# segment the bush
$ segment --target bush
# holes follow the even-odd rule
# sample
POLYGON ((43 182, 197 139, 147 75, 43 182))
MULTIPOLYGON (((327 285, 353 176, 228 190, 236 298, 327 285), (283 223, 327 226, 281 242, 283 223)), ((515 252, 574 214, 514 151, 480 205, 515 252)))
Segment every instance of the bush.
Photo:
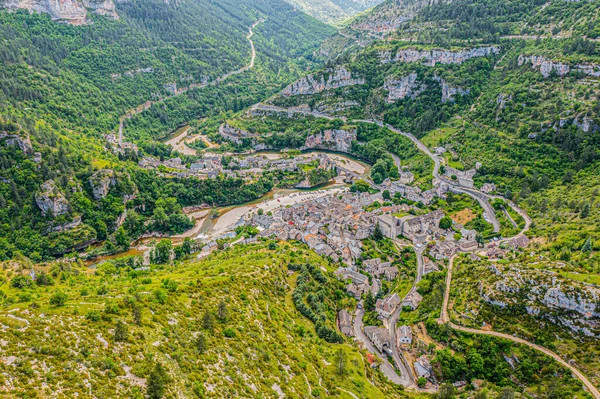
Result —
POLYGON ((101 315, 99 311, 95 310, 90 310, 86 315, 86 319, 92 321, 92 322, 96 322, 100 321, 101 317, 101 315))
POLYGON ((224 330, 223 335, 228 338, 234 338, 236 336, 235 332, 232 328, 228 328, 224 330))
POLYGON ((14 277, 11 281, 11 286, 14 288, 21 289, 29 287, 32 285, 32 279, 28 277, 23 275, 21 275, 14 277))
POLYGON ((58 307, 60 307, 64 306, 68 298, 66 294, 62 292, 57 292, 51 296, 49 301, 50 305, 58 307))

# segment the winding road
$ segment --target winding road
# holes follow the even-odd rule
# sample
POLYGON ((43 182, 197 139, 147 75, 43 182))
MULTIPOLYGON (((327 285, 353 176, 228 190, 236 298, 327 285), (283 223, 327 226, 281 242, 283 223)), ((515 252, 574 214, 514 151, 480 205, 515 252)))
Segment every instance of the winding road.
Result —
MULTIPOLYGON (((452 181, 442 177, 439 173, 443 160, 433 154, 429 148, 413 135, 400 130, 376 120, 356 120, 356 122, 371 123, 384 127, 411 140, 417 147, 421 151, 431 158, 434 163, 434 169, 432 173, 434 180, 446 182, 451 186, 452 191, 469 195, 478 201, 485 211, 494 227, 495 232, 500 232, 500 226, 490 201, 497 198, 502 199, 525 220, 525 225, 521 232, 513 237, 506 237, 501 242, 509 240, 524 234, 530 228, 532 221, 528 214, 511 201, 503 197, 486 194, 476 189, 461 187, 452 181)), ((517 337, 508 334, 492 331, 487 331, 465 327, 450 322, 448 310, 453 266, 455 255, 450 260, 447 273, 446 285, 439 323, 447 323, 456 330, 474 334, 487 335, 505 339, 531 347, 551 357, 572 372, 585 386, 595 399, 600 399, 600 392, 585 375, 554 352, 541 346, 517 337)), ((407 374, 407 367, 395 348, 392 358, 402 372, 402 376, 398 376, 385 358, 381 368, 382 372, 392 381, 413 389, 414 385, 412 374, 407 374)), ((299 113, 332 120, 337 118, 301 109, 288 109, 261 104, 257 104, 252 108, 268 111, 294 113, 299 113)), ((356 337, 363 342, 369 351, 379 354, 362 331, 362 317, 365 311, 361 309, 356 316, 354 322, 354 329, 356 337)), ((395 343, 395 326, 401 310, 397 309, 390 318, 390 336, 395 343)), ((422 268, 423 261, 422 252, 417 251, 418 271, 413 290, 422 277, 422 268)), ((338 118, 345 121, 347 118, 338 118)))
POLYGON ((154 101, 148 101, 135 108, 128 110, 124 115, 119 118, 118 139, 119 146, 123 146, 123 141, 124 121, 150 108, 152 105, 160 103, 170 98, 178 96, 187 92, 192 89, 205 87, 218 84, 230 77, 234 75, 240 74, 254 68, 256 57, 256 52, 254 43, 252 39, 254 32, 253 33, 254 28, 265 21, 265 19, 261 18, 250 26, 246 37, 250 44, 251 48, 251 58, 249 64, 246 65, 236 70, 228 72, 225 74, 208 83, 196 83, 177 90, 174 94, 164 97, 154 101))
POLYGON ((455 255, 450 260, 447 272, 446 283, 443 304, 440 316, 439 323, 449 323, 452 329, 468 333, 492 336, 505 339, 528 346, 551 357, 563 366, 571 371, 584 385, 588 390, 596 399, 600 399, 600 392, 585 375, 554 352, 546 348, 536 344, 509 334, 492 331, 482 330, 470 328, 458 325, 451 322, 449 317, 448 308, 450 294, 452 275, 452 271, 455 255))

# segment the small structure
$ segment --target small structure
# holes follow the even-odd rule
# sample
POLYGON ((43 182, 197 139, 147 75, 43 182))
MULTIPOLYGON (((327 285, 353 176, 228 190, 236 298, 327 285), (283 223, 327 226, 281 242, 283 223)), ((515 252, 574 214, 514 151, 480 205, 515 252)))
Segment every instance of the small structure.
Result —
POLYGON ((431 380, 433 377, 433 371, 431 366, 427 358, 423 355, 417 359, 417 361, 413 364, 415 372, 417 379, 422 377, 431 380))
POLYGON ((385 352, 387 348, 389 351, 390 344, 390 340, 389 333, 387 329, 381 327, 371 326, 366 326, 364 329, 365 334, 377 349, 381 352, 385 352))
POLYGON ((418 306, 422 300, 423 298, 416 290, 412 290, 404 299, 402 302, 402 307, 409 307, 413 310, 415 310, 418 306))
POLYGON ((385 318, 389 318, 391 314, 395 311, 397 307, 401 302, 400 298, 395 292, 393 295, 389 296, 384 299, 378 299, 375 306, 376 311, 381 317, 385 318))
POLYGON ((405 325, 398 327, 397 336, 397 346, 400 347, 407 347, 411 345, 412 343, 412 332, 409 326, 405 325))
POLYGON ((343 309, 339 311, 338 316, 338 327, 341 332, 345 335, 348 336, 353 336, 352 321, 352 319, 349 313, 344 309, 343 309))

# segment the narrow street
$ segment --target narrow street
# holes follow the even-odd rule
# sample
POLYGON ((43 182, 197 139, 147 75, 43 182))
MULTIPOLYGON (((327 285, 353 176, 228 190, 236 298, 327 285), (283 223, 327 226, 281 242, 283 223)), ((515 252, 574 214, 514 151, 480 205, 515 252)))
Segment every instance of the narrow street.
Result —
POLYGON ((387 359, 387 357, 380 353, 374 346, 363 331, 363 324, 362 319, 364 315, 364 309, 359 309, 355 316, 353 325, 355 337, 361 342, 368 351, 378 356, 382 362, 379 368, 384 375, 392 382, 406 387, 410 386, 412 382, 409 377, 408 374, 403 371, 401 376, 399 376, 394 368, 387 359))

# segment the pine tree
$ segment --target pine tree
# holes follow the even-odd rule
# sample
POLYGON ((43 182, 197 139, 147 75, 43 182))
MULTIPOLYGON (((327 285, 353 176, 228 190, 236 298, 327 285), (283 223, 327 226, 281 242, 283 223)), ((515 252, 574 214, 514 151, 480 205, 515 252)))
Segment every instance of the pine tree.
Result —
POLYGON ((580 218, 584 219, 588 217, 590 212, 590 204, 588 203, 586 203, 583 207, 580 213, 580 218))
POLYGON ((225 302, 223 301, 222 301, 219 303, 217 315, 219 319, 223 322, 227 321, 227 320, 229 317, 229 311, 225 302))
POLYGON ((164 369, 160 363, 156 363, 155 367, 151 372, 147 379, 146 385, 147 389, 147 397, 150 399, 160 399, 164 397, 166 374, 164 369))
POLYGON ((199 355, 203 354, 206 350, 207 345, 205 336, 203 334, 199 334, 195 342, 196 349, 199 355))
POLYGON ((340 376, 344 376, 347 372, 347 368, 346 364, 347 360, 347 355, 345 351, 341 348, 337 351, 336 356, 336 373, 340 376))
POLYGON ((114 334, 114 340, 117 342, 122 342, 127 340, 128 336, 128 330, 127 325, 120 320, 116 323, 114 334))
POLYGON ((141 325, 142 321, 142 311, 141 307, 137 304, 134 303, 132 306, 132 314, 134 322, 137 325, 141 325))
POLYGON ((214 329, 214 322, 212 314, 208 311, 206 311, 203 316, 202 321, 202 328, 206 330, 211 331, 214 329))

